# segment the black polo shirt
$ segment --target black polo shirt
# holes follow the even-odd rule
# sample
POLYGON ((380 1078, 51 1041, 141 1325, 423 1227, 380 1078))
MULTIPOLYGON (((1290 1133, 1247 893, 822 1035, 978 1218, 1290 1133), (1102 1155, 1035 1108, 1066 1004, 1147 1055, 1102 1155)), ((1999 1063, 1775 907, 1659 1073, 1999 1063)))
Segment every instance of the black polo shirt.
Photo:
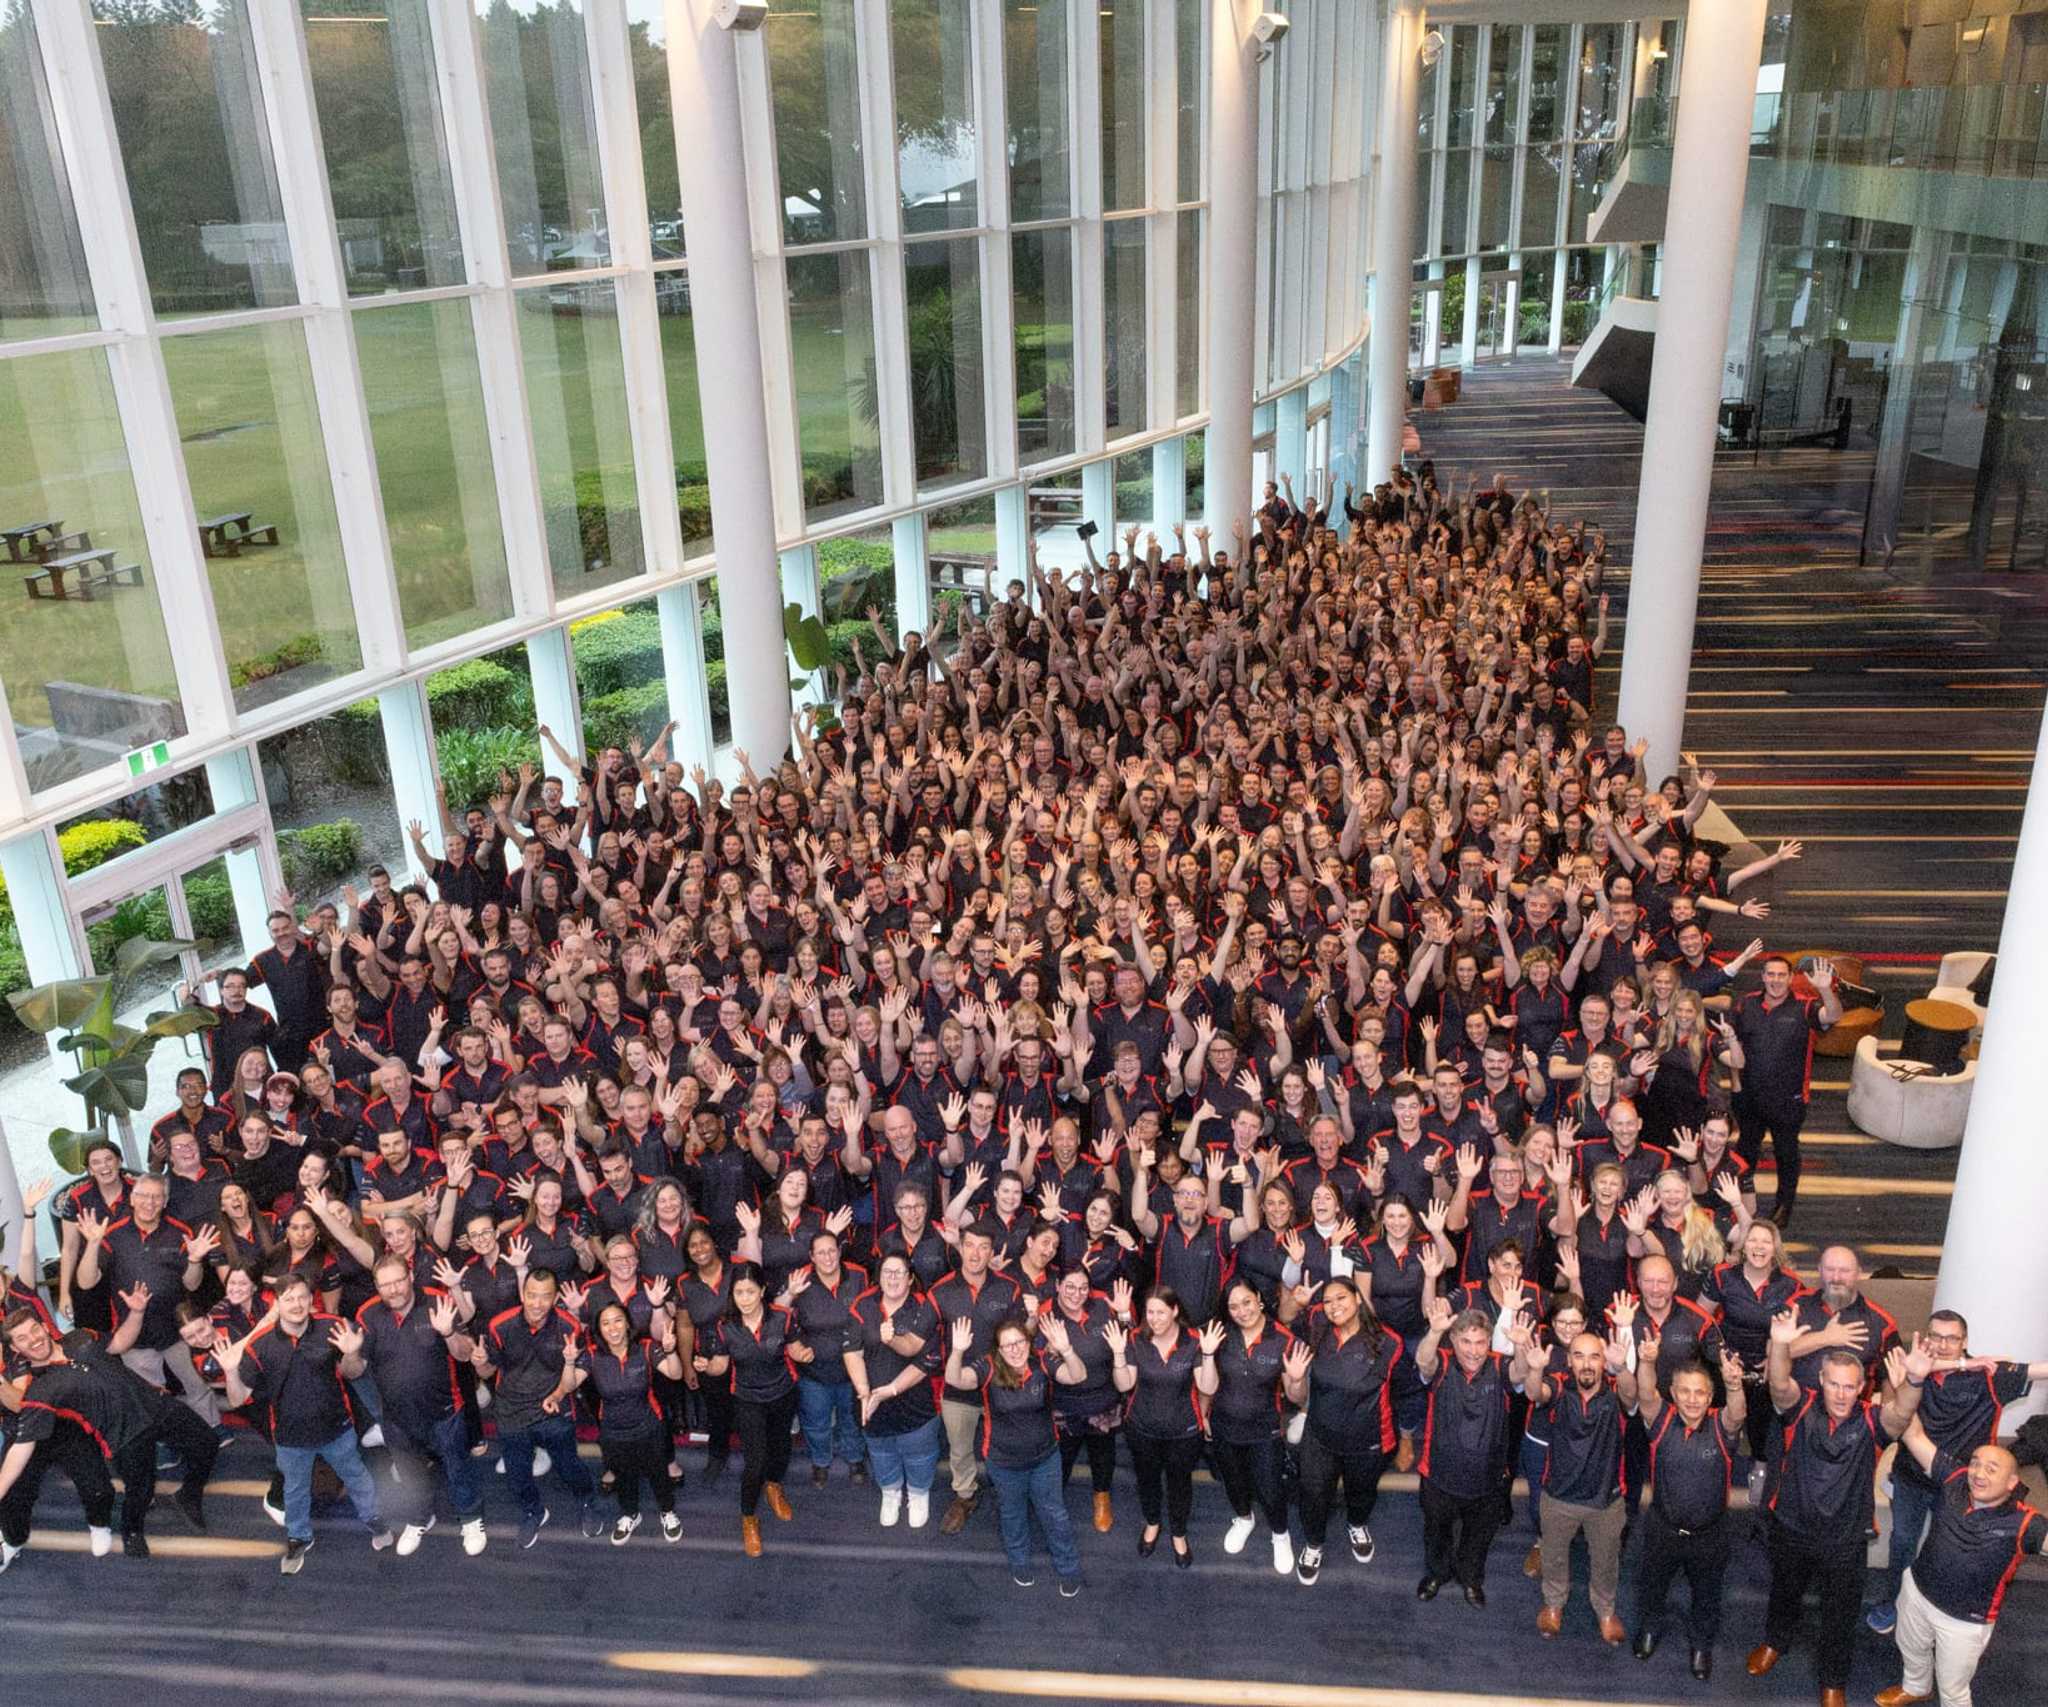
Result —
POLYGON ((223 1162, 209 1160, 202 1162, 198 1178, 187 1178, 173 1171, 162 1174, 167 1190, 166 1215, 195 1228, 202 1223, 210 1221, 218 1214, 222 1188, 229 1182, 229 1171, 223 1162))
POLYGON ((1733 1470, 1733 1460, 1744 1448, 1738 1433, 1730 1429, 1719 1409, 1710 1410, 1697 1428, 1687 1428, 1675 1405, 1665 1404, 1649 1437, 1649 1472, 1654 1507, 1672 1526, 1688 1532, 1705 1528, 1725 1514, 1733 1470))
POLYGON ((1422 1131, 1412 1145, 1404 1143, 1391 1126, 1375 1134, 1371 1144, 1384 1148, 1387 1158, 1384 1192, 1388 1196, 1405 1195, 1418 1211, 1426 1208, 1436 1194, 1436 1181, 1455 1182, 1455 1158, 1451 1145, 1441 1137, 1422 1131))
POLYGON ((1468 1376, 1447 1343, 1439 1347, 1437 1374, 1429 1384, 1429 1402, 1418 1469, 1422 1477, 1447 1496, 1463 1499, 1495 1494, 1502 1490, 1506 1479, 1511 1389, 1504 1356, 1489 1350, 1475 1375, 1468 1376))
MULTIPOLYGON (((1997 1441, 2002 1409, 2025 1395, 2031 1386, 2025 1365, 2003 1361, 1994 1368, 1968 1368, 1934 1374, 1926 1381, 1918 1414, 1922 1426, 1938 1449, 1948 1454, 1959 1465, 1966 1465, 1977 1447, 1997 1441)), ((1902 1451, 1894 1461, 1894 1475, 1923 1490, 1935 1486, 1911 1454, 1902 1451)))
POLYGON ((592 1345, 579 1352, 578 1365, 584 1372, 598 1413, 601 1439, 619 1442, 660 1440, 665 1432, 664 1414, 653 1389, 654 1364, 660 1360, 647 1341, 633 1337, 623 1355, 616 1354, 607 1347, 592 1345))
POLYGON ((981 1452, 992 1467, 1026 1469, 1043 1461, 1057 1446, 1053 1420, 1053 1381, 1038 1353, 1032 1352, 1024 1382, 1018 1387, 1007 1387, 993 1378, 993 1358, 977 1370, 981 1382, 983 1415, 981 1435, 981 1452))
POLYGON ((60 1337, 58 1344, 65 1360, 34 1368, 27 1378, 14 1431, 17 1443, 51 1439, 62 1422, 82 1426, 108 1458, 115 1456, 160 1426, 176 1402, 132 1373, 91 1330, 77 1329, 60 1337))
POLYGON ((278 1022, 271 1013, 253 1003, 246 1002, 239 1011, 231 1011, 223 1004, 210 1006, 218 1024, 201 1033, 211 1066, 210 1089, 216 1097, 224 1095, 233 1083, 235 1068, 242 1055, 252 1048, 262 1048, 268 1054, 270 1044, 279 1031, 278 1022))
POLYGON ((1315 1356, 1308 1374, 1307 1427, 1336 1452, 1350 1455, 1392 1451, 1396 1441, 1391 1402, 1391 1372, 1401 1356, 1404 1345, 1399 1335, 1383 1328, 1376 1339, 1359 1327, 1344 1341, 1319 1309, 1312 1311, 1305 1338, 1315 1356))
POLYGON ((1774 1007, 1767 1006, 1762 994, 1754 991, 1735 1000, 1729 1018, 1744 1054, 1742 1095, 1752 1107, 1782 1108, 1804 1104, 1809 1093, 1814 1034, 1823 1028, 1817 1001, 1791 994, 1774 1007))
MULTIPOLYGON (((943 1368, 946 1327, 928 1299, 913 1292, 891 1314, 878 1288, 870 1287, 854 1300, 850 1308, 857 1342, 846 1349, 860 1351, 870 1390, 878 1391, 913 1366, 928 1376, 943 1368), (924 1341, 923 1350, 914 1358, 906 1357, 882 1337, 883 1320, 890 1320, 895 1337, 914 1336, 924 1341)), ((903 1391, 878 1403, 863 1432, 888 1438, 904 1435, 921 1428, 938 1414, 932 1381, 919 1379, 903 1391)))
POLYGON ((913 1116, 919 1140, 935 1149, 942 1144, 947 1132, 941 1110, 956 1096, 964 1097, 963 1090, 942 1061, 929 1080, 921 1079, 913 1068, 905 1067, 883 1106, 904 1108, 913 1116))
POLYGON ((858 1348, 858 1333, 851 1306, 869 1288, 866 1270, 843 1261, 837 1284, 829 1289, 812 1268, 805 1267, 810 1282, 793 1302, 792 1309, 800 1337, 815 1355, 812 1364, 802 1366, 804 1373, 824 1382, 839 1383, 848 1380, 842 1361, 846 1350, 858 1348))
POLYGON ((1627 1249, 1629 1233, 1617 1206, 1616 1212, 1603 1222, 1597 1210, 1591 1209, 1577 1219, 1574 1228, 1581 1294, 1590 1313, 1603 1314, 1616 1295, 1628 1291, 1633 1268, 1627 1249))
MULTIPOLYGON (((276 1013, 275 1031, 277 1036, 307 1042, 324 1028, 326 1013, 327 972, 320 955, 302 938, 287 959, 274 945, 259 951, 246 970, 250 985, 261 985, 269 991, 276 1013)), ((228 1062, 231 1078, 233 1062, 228 1062)))
POLYGON ((1910 1567, 1915 1585, 1936 1609, 1954 1618, 1983 1623, 1995 1622, 2007 1589, 2024 1555, 2048 1552, 2048 1519, 2015 1494, 1993 1506, 1975 1508, 1968 1488, 1966 1462, 1937 1447, 1932 1472, 1940 1493, 1925 1540, 1910 1567))
POLYGON ((1550 1218, 1548 1199, 1539 1192, 1525 1190, 1511 1203, 1501 1203, 1489 1187, 1471 1191, 1467 1204, 1467 1223, 1460 1277, 1468 1282, 1483 1282, 1488 1276, 1488 1256, 1511 1237, 1520 1244, 1525 1268, 1534 1271, 1544 1228, 1550 1218))
POLYGON ((1860 1399, 1846 1418, 1836 1423, 1816 1392, 1805 1391, 1793 1411, 1778 1413, 1783 1438, 1775 1469, 1776 1484, 1766 1502, 1773 1516, 1795 1539, 1814 1546, 1861 1544, 1874 1516, 1874 1478, 1876 1461, 1890 1440, 1875 1406, 1860 1399))
POLYGON ((340 1355, 328 1338, 342 1318, 316 1310, 295 1340, 278 1321, 259 1331, 246 1348, 241 1365, 241 1379, 268 1414, 273 1442, 280 1447, 312 1448, 329 1443, 351 1426, 354 1413, 339 1371, 340 1355))
POLYGON ((973 1322, 974 1339, 962 1361, 963 1365, 977 1363, 992 1354, 995 1330, 1004 1320, 1023 1317, 1024 1306, 1021 1289, 1015 1279, 992 1270, 986 1271, 979 1287, 973 1287, 957 1269, 930 1288, 929 1298, 949 1334, 952 1323, 964 1317, 973 1322))
MULTIPOLYGON (((1863 1362, 1867 1387, 1875 1385, 1889 1351, 1902 1344, 1895 1319, 1890 1313, 1860 1294, 1839 1312, 1830 1309, 1821 1293, 1809 1292, 1795 1300, 1802 1332, 1818 1331, 1836 1319, 1865 1325, 1865 1343, 1857 1354, 1863 1362)), ((1815 1391, 1819 1385, 1822 1365, 1829 1352, 1815 1349, 1794 1359, 1792 1374, 1802 1387, 1815 1391)))
POLYGON ((729 1310, 715 1325, 709 1344, 700 1343, 700 1355, 730 1357, 735 1400, 767 1405, 787 1396, 795 1385, 796 1367, 787 1356, 787 1348, 798 1338, 793 1313, 783 1306, 767 1305, 758 1333, 749 1328, 737 1312, 729 1310))
POLYGON ((1218 1389, 1209 1406, 1211 1436, 1227 1444, 1252 1445, 1276 1439, 1285 1420, 1281 1363, 1295 1336, 1277 1323, 1268 1323, 1256 1341, 1247 1342, 1244 1330, 1232 1323, 1216 1356, 1218 1389))
POLYGON ((1155 1440, 1185 1439, 1199 1434, 1201 1421, 1194 1391, 1194 1376, 1202 1358, 1195 1334, 1185 1329, 1178 1331, 1170 1349, 1162 1354, 1150 1333, 1140 1329, 1134 1336, 1127 1356, 1138 1377, 1130 1394, 1126 1425, 1136 1433, 1155 1440))
POLYGON ((546 1418, 541 1401, 558 1388, 565 1363, 573 1361, 581 1347, 581 1332, 572 1315, 557 1305, 536 1326, 528 1322, 523 1306, 511 1308, 492 1319, 484 1337, 488 1358, 497 1371, 493 1412, 500 1434, 534 1428, 546 1418))
POLYGON ((1224 1289, 1231 1276, 1233 1264, 1225 1218, 1207 1215, 1192 1233, 1183 1229, 1176 1214, 1162 1213, 1155 1251, 1155 1283, 1173 1288, 1191 1322, 1206 1323, 1218 1313, 1224 1289))
POLYGON ((1786 1269, 1775 1270, 1761 1289, 1750 1283, 1739 1260, 1719 1264, 1710 1275, 1701 1293, 1702 1302, 1718 1308, 1724 1344, 1739 1357, 1748 1371, 1760 1370, 1768 1356, 1770 1321, 1805 1290, 1798 1277, 1786 1269))
POLYGON ((422 1439, 456 1412, 461 1402, 454 1360, 431 1320, 430 1310, 440 1291, 416 1292, 411 1309, 401 1318, 379 1297, 364 1304, 355 1317, 364 1335, 364 1349, 386 1417, 415 1439, 422 1439))
POLYGON ((1592 1394, 1583 1393, 1568 1372, 1561 1380, 1560 1389, 1544 1409, 1542 1432, 1549 1444, 1542 1482, 1543 1495, 1567 1504, 1605 1507, 1621 1495, 1623 1484, 1622 1451, 1623 1413, 1610 1381, 1604 1379, 1592 1394))
POLYGON ((1106 1002, 1093 1010, 1089 1024, 1095 1041, 1091 1071, 1096 1075, 1107 1073, 1113 1063, 1117 1044, 1128 1039, 1137 1045, 1141 1056, 1141 1072, 1149 1076, 1161 1073, 1166 1046, 1173 1032, 1172 1016, 1162 1003, 1142 1001, 1135 1014, 1127 1014, 1118 1001, 1106 1002))
POLYGON ((137 1348, 161 1351, 178 1339, 177 1306, 185 1296, 183 1277, 187 1264, 182 1245, 191 1235, 191 1227, 165 1214, 146 1235, 130 1215, 111 1224, 102 1243, 101 1260, 102 1272, 110 1275, 115 1296, 114 1317, 116 1329, 128 1313, 118 1296, 141 1282, 151 1289, 137 1348))

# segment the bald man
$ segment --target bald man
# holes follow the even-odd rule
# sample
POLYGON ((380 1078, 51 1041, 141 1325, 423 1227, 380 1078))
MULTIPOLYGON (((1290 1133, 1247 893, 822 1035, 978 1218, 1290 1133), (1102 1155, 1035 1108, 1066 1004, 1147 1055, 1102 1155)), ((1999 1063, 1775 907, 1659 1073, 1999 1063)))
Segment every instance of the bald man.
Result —
POLYGON ((1980 1444, 1964 1463, 1936 1443, 1915 1417, 1900 1443, 1940 1492, 1924 1544, 1903 1578, 1898 1598, 1896 1640, 1905 1666, 1902 1683, 1876 1694, 1877 1707, 1906 1707, 1939 1699, 1941 1707, 1971 1707, 1971 1681, 1990 1638, 2005 1592, 2024 1554, 2048 1552, 2048 1519, 2018 1498, 2020 1471, 2012 1453, 1996 1444, 1980 1444))

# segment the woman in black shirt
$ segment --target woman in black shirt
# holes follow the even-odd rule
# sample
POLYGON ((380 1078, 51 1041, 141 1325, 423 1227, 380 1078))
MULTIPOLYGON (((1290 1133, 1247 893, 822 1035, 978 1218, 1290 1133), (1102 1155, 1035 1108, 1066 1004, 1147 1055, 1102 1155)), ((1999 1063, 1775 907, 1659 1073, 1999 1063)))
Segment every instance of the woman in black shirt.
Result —
POLYGON ((670 1469, 669 1425, 653 1389, 657 1372, 674 1381, 682 1376, 672 1321, 665 1310, 652 1316, 653 1340, 635 1337, 628 1308, 614 1301, 598 1310, 594 1342, 578 1359, 579 1385, 589 1385, 597 1409, 600 1449, 606 1470, 611 1474, 620 1512, 610 1534, 613 1546, 624 1545, 641 1523, 641 1482, 649 1487, 664 1539, 672 1543, 682 1538, 682 1524, 673 1509, 676 1488, 670 1469))
POLYGON ((1116 1389, 1130 1395, 1125 1430, 1136 1469, 1144 1525, 1137 1548, 1142 1557, 1156 1550, 1164 1504, 1177 1568, 1188 1569, 1193 1562, 1186 1532, 1193 1499, 1192 1475, 1201 1453, 1202 1419, 1196 1396, 1211 1397, 1218 1387, 1215 1355, 1225 1334, 1221 1323, 1207 1324, 1198 1338, 1190 1329, 1177 1293, 1161 1285, 1145 1293, 1142 1330, 1131 1343, 1127 1360, 1120 1328, 1110 1340, 1116 1389))
POLYGON ((730 1272, 706 1223, 693 1221, 683 1241, 689 1268, 677 1290, 677 1300, 689 1325, 679 1348, 687 1384, 694 1396, 708 1444, 704 1476, 707 1483, 722 1475, 729 1460, 733 1426, 732 1384, 729 1372, 706 1374, 699 1351, 715 1334, 717 1324, 730 1303, 730 1272))
POLYGON ((729 1305, 708 1341, 700 1342, 695 1364, 701 1373, 717 1376, 732 1372, 734 1420, 741 1444, 743 1465, 740 1493, 743 1545, 748 1557, 759 1557, 763 1549, 756 1510, 764 1497, 771 1512, 783 1522, 794 1517, 782 1486, 791 1457, 791 1429, 798 1405, 795 1366, 811 1361, 812 1353, 801 1341, 789 1309, 768 1303, 761 1267, 754 1262, 732 1264, 729 1305))
POLYGON ((1281 1473, 1282 1361, 1293 1336, 1269 1319, 1259 1288, 1241 1277, 1228 1287, 1224 1303, 1230 1322, 1216 1356, 1217 1388, 1209 1419, 1212 1458, 1235 1514, 1223 1541, 1226 1554, 1242 1552, 1255 1526, 1254 1499, 1265 1514, 1270 1532, 1274 1569, 1285 1576, 1296 1567, 1281 1473))
POLYGON ((907 1501, 909 1527, 923 1528, 944 1438, 930 1378, 941 1342, 936 1310, 916 1288, 908 1256, 899 1251, 881 1259, 877 1286, 862 1292, 850 1305, 856 1339, 842 1355, 854 1391, 869 1461, 881 1492, 880 1521, 885 1528, 895 1525, 907 1501))
POLYGON ((1088 1270, 1076 1265, 1060 1273, 1052 1298, 1040 1313, 1043 1320, 1057 1319, 1089 1377, 1079 1385, 1060 1385, 1055 1392, 1055 1419, 1060 1448, 1062 1489, 1084 1451, 1088 1459, 1093 1500, 1093 1522, 1097 1532, 1108 1533, 1114 1527, 1111 1500, 1117 1436, 1123 1422, 1123 1405, 1112 1378, 1112 1358, 1104 1330, 1113 1320, 1127 1329, 1133 1312, 1130 1282, 1117 1278, 1106 1294, 1091 1287, 1088 1270))
POLYGON ((1369 1564, 1376 1550, 1369 1526, 1386 1455, 1394 1443, 1390 1377, 1402 1348, 1400 1338, 1382 1327, 1347 1276, 1325 1282, 1304 1334, 1287 1352, 1283 1379, 1288 1400, 1306 1406, 1307 1416, 1300 1446, 1300 1493, 1304 1542, 1296 1567, 1297 1580, 1307 1587, 1317 1580, 1331 1503, 1340 1477, 1344 1485, 1349 1540, 1355 1561, 1369 1564))
MULTIPOLYGON (((982 1447, 990 1479, 996 1488, 1001 1534, 1015 1583, 1025 1588, 1034 1582, 1029 1521, 1036 1512, 1060 1585, 1061 1596, 1071 1598, 1080 1591, 1080 1564, 1071 1523, 1061 1492, 1053 1410, 1054 1378, 1034 1351, 1026 1324, 1015 1318, 1003 1321, 994 1332, 992 1353, 985 1366, 970 1368, 963 1363, 976 1338, 975 1324, 964 1316, 953 1323, 944 1377, 949 1389, 981 1392, 983 1406, 982 1447)), ((1060 1383, 1079 1386, 1088 1376, 1059 1320, 1048 1317, 1043 1330, 1047 1350, 1057 1361, 1055 1374, 1060 1383)), ((1122 1335, 1112 1343, 1121 1351, 1122 1335)))

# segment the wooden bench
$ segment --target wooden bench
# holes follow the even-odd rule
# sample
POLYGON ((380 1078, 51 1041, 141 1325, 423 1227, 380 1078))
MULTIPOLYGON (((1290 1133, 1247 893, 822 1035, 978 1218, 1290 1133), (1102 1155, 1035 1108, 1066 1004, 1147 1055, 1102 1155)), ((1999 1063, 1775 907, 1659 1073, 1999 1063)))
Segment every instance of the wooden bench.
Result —
POLYGON ((89 531, 81 530, 74 532, 60 533, 31 546, 35 562, 46 562, 51 558, 87 551, 94 547, 89 531))
POLYGON ((81 584, 93 593, 103 590, 118 590, 124 588, 140 588, 143 584, 143 571, 139 563, 119 564, 110 563, 104 570, 97 571, 87 568, 81 571, 81 584))
MULTIPOLYGON (((110 578, 115 553, 110 549, 74 552, 45 559, 39 569, 25 578, 25 590, 32 599, 75 599, 90 603, 95 595, 95 588, 110 578), (74 572, 78 575, 76 587, 66 588, 66 575, 74 572), (96 570, 93 566, 103 563, 110 567, 106 570, 96 570)), ((138 567, 135 584, 140 584, 138 567)))
POLYGON ((46 533, 55 539, 62 531, 62 519, 52 519, 0 528, 0 542, 4 542, 10 562, 25 563, 38 561, 40 557, 39 538, 46 533))
POLYGON ((238 556, 244 546, 258 545, 273 546, 278 545, 278 530, 275 524, 252 525, 251 512, 232 512, 201 520, 198 525, 203 551, 207 557, 238 556))

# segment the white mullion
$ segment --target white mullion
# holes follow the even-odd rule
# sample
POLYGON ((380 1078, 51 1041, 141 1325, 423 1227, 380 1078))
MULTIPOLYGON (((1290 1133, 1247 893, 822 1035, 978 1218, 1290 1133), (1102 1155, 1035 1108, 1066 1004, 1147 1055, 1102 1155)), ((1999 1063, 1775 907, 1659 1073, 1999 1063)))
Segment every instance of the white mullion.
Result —
POLYGON ((516 301, 510 287, 510 266, 477 22, 469 0, 428 0, 446 134, 470 277, 480 289, 472 309, 484 415, 491 444, 513 609, 519 616, 540 621, 554 614, 555 594, 518 334, 516 301))
POLYGON ((1148 136, 1147 186, 1151 213, 1147 219, 1147 428, 1176 419, 1177 359, 1177 149, 1178 111, 1177 20, 1175 0, 1148 0, 1145 41, 1148 136))
POLYGON ((800 537, 806 521, 803 493, 801 421, 795 393, 793 342, 790 328, 788 272, 778 155, 775 143, 771 81, 764 30, 745 33, 736 44, 752 249, 754 253, 757 317, 764 384, 775 533, 779 540, 800 537))
POLYGON ((37 0, 37 28, 62 153, 68 168, 75 210, 102 327, 118 335, 106 354, 167 635, 173 610, 179 613, 178 633, 170 651, 189 740, 218 740, 234 729, 236 717, 219 623, 214 619, 210 584, 185 475, 176 416, 160 348, 152 336, 156 322, 94 27, 84 0, 37 0))
POLYGON ((865 188, 868 204, 870 291, 879 393, 883 506, 893 507, 913 502, 916 490, 916 452, 910 390, 906 268, 908 245, 903 227, 893 92, 893 43, 886 0, 855 0, 854 13, 860 108, 865 139, 865 188))
POLYGON ((628 24, 622 0, 586 0, 586 39, 612 253, 623 272, 616 287, 629 432, 633 445, 645 573, 680 568, 684 559, 667 397, 665 366, 652 268, 653 257, 628 24))
POLYGON ((0 716, 0 825, 13 825, 27 817, 31 791, 19 746, 16 724, 12 716, 0 716))
POLYGON ((1074 145, 1070 151, 1074 173, 1070 201, 1075 216, 1071 246, 1076 272, 1071 283, 1075 333, 1076 453, 1097 454, 1106 440, 1106 351, 1104 267, 1107 236, 1102 197, 1102 116, 1100 98, 1100 21, 1095 0, 1065 0, 1069 7, 1069 105, 1074 145))
POLYGON ((1568 28, 1560 134, 1560 173, 1557 217, 1554 227, 1555 238, 1561 250, 1559 264, 1563 265, 1562 247, 1568 243, 1571 226, 1572 177, 1578 143, 1576 133, 1580 75, 1580 59, 1584 46, 1584 25, 1575 22, 1568 28))
POLYGON ((349 313, 345 269, 333 210, 300 9, 281 0, 247 0, 247 15, 301 300, 308 308, 303 330, 363 666, 376 674, 404 667, 404 624, 349 313))
POLYGON ((1018 466, 1015 358, 1015 315, 1009 171, 1005 143, 1007 124, 1004 66, 1005 43, 1000 7, 970 6, 968 11, 974 69, 975 121, 982 222, 988 234, 980 240, 982 289, 981 335, 986 382, 984 412, 988 476, 999 480, 1013 477, 1018 466))

